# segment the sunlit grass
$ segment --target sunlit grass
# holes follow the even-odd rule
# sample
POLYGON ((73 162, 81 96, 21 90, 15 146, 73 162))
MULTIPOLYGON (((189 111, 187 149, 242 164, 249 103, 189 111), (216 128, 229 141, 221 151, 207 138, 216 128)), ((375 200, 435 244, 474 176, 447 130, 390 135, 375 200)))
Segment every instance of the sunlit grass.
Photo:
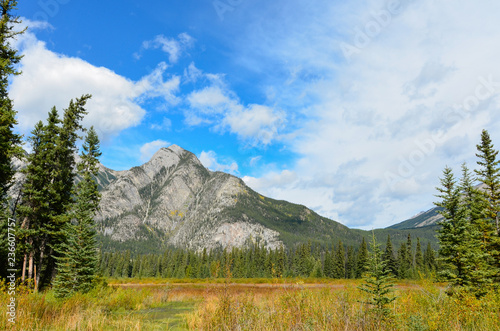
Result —
MULTIPOLYGON (((168 297, 168 289, 160 287, 129 290, 121 288, 102 287, 84 295, 77 294, 66 300, 59 300, 54 297, 53 290, 41 293, 30 293, 23 291, 16 293, 17 309, 16 322, 14 326, 4 318, 0 319, 0 329, 25 330, 141 330, 144 323, 144 316, 132 312, 159 306, 166 304, 168 297), (116 314, 120 311, 124 314, 116 314)), ((0 305, 4 306, 11 297, 6 293, 0 292, 0 305)))
MULTIPOLYGON (((18 315, 15 327, 11 327, 5 318, 0 319, 0 330, 155 330, 173 329, 212 330, 489 330, 500 330, 500 295, 492 292, 480 301, 472 296, 454 298, 446 295, 444 285, 425 281, 410 281, 397 284, 395 292, 397 299, 390 306, 391 314, 385 318, 375 315, 369 307, 362 303, 364 294, 357 288, 361 280, 341 280, 311 283, 301 279, 286 280, 277 279, 261 283, 239 282, 234 279, 226 279, 219 282, 189 283, 163 279, 132 286, 117 285, 99 288, 85 295, 78 294, 66 300, 57 300, 51 291, 35 294, 22 291, 16 294, 18 315)), ((9 299, 8 293, 0 292, 0 305, 4 307, 9 299)))
POLYGON ((369 307, 363 303, 365 295, 356 286, 356 282, 344 281, 344 288, 297 289, 284 287, 277 291, 260 292, 254 293, 250 291, 237 295, 228 295, 229 291, 221 290, 218 296, 207 297, 198 310, 188 316, 189 329, 204 330, 486 330, 500 330, 500 294, 491 293, 480 301, 473 296, 465 296, 459 299, 450 297, 445 294, 443 286, 424 281, 402 284, 395 291, 397 298, 391 305, 391 314, 386 317, 379 316, 369 307))

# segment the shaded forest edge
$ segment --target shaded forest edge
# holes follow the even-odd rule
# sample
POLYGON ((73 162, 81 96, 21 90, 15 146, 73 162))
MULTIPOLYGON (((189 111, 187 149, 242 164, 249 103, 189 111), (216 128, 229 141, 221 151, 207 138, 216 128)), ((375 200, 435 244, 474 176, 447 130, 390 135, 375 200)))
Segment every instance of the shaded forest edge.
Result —
MULTIPOLYGON (((301 244, 292 249, 282 247, 272 250, 256 244, 250 247, 242 248, 207 250, 198 251, 177 249, 173 248, 157 254, 143 254, 134 256, 130 251, 100 253, 99 270, 104 277, 123 278, 145 278, 150 277, 188 279, 225 278, 228 271, 235 278, 279 278, 304 277, 342 279, 350 279, 361 278, 368 266, 368 259, 370 251, 364 238, 359 246, 344 246, 342 241, 325 247, 314 243, 301 244)), ((400 243, 399 247, 393 246, 390 235, 387 237, 385 247, 383 251, 383 259, 387 269, 391 274, 400 279, 417 279, 434 275, 439 268, 436 252, 429 243, 423 248, 419 238, 413 243, 409 234, 405 243, 400 243)))

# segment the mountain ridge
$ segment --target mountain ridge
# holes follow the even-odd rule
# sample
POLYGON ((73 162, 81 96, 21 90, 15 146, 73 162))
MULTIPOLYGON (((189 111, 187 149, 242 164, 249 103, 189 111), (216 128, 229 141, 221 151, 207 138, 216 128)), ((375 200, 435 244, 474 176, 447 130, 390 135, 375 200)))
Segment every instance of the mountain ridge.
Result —
MULTIPOLYGON (((169 247, 189 248, 195 250, 240 247, 257 243, 268 248, 276 248, 282 245, 292 247, 297 243, 310 241, 323 245, 337 244, 340 240, 347 245, 358 245, 364 238, 369 240, 372 232, 348 228, 342 224, 319 215, 305 206, 263 196, 246 185, 242 179, 226 173, 206 169, 195 155, 177 145, 172 145, 167 148, 161 148, 145 163, 127 170, 115 171, 100 164, 96 179, 102 196, 99 210, 95 218, 99 242, 104 250, 127 249, 144 252, 169 247)), ((436 242, 432 229, 396 228, 392 227, 373 231, 379 242, 385 242, 389 233, 395 244, 405 241, 408 233, 425 238, 435 246, 436 242)))

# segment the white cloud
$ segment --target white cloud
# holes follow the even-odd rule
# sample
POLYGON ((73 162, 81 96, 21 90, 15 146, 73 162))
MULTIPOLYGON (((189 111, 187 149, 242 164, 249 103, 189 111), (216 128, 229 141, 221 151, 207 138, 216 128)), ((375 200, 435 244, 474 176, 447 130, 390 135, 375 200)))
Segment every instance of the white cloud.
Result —
POLYGON ((143 50, 160 49, 169 55, 169 60, 171 64, 176 63, 179 59, 182 53, 192 46, 194 42, 194 39, 186 33, 179 34, 177 39, 167 37, 163 35, 157 35, 153 40, 145 41, 143 42, 141 52, 134 54, 136 58, 139 59, 143 50))
POLYGON ((115 135, 124 129, 138 125, 146 113, 140 104, 141 100, 156 97, 161 97, 174 105, 178 101, 175 95, 179 85, 179 77, 174 76, 171 80, 165 81, 161 78, 167 67, 163 62, 150 74, 136 83, 103 67, 97 67, 80 59, 55 53, 47 49, 45 43, 38 40, 33 33, 27 32, 21 37, 16 45, 24 56, 20 64, 23 74, 13 78, 9 93, 14 101, 15 107, 18 112, 19 128, 23 134, 28 134, 39 120, 45 120, 50 109, 55 105, 60 112, 68 105, 70 100, 87 93, 92 94, 92 98, 87 105, 88 114, 83 121, 85 126, 93 125, 102 139, 115 135))
MULTIPOLYGON (((285 143, 301 157, 291 170, 298 176, 291 183, 276 181, 276 185, 267 187, 261 184, 278 175, 273 173, 262 177, 262 181, 248 180, 252 187, 262 189, 273 197, 304 203, 321 213, 349 225, 367 228, 386 226, 401 221, 423 209, 433 207, 435 188, 446 163, 455 167, 465 160, 474 168, 475 145, 479 140, 481 129, 488 128, 494 140, 499 141, 500 69, 497 64, 500 53, 500 34, 495 13, 500 10, 500 3, 459 1, 453 3, 446 1, 438 3, 428 0, 409 3, 361 49, 346 62, 340 47, 341 42, 352 42, 358 30, 374 20, 372 14, 387 5, 381 1, 341 4, 318 1, 311 3, 310 8, 287 18, 264 16, 260 20, 264 25, 242 39, 238 45, 240 52, 234 56, 254 70, 264 70, 270 61, 279 58, 284 67, 275 70, 296 73, 291 77, 284 77, 281 84, 270 81, 275 102, 284 103, 280 96, 286 96, 288 104, 304 104, 302 109, 295 108, 300 122, 291 123, 299 128, 298 135, 285 143), (296 72, 294 67, 313 74, 308 77, 296 72), (291 87, 285 85, 292 77, 291 87)), ((288 114, 289 121, 293 121, 293 115, 288 114)))
POLYGON ((258 105, 250 105, 246 108, 236 108, 232 111, 227 113, 223 123, 229 127, 231 132, 237 134, 244 139, 252 140, 256 143, 261 143, 265 145, 269 144, 275 138, 278 133, 278 130, 284 122, 285 113, 281 112, 272 109, 266 106, 258 105))
POLYGON ((284 112, 262 105, 252 104, 245 106, 239 101, 235 93, 225 86, 220 76, 213 75, 209 77, 213 84, 202 89, 191 92, 186 99, 191 109, 187 112, 187 124, 192 125, 198 125, 208 123, 215 123, 215 128, 222 131, 227 130, 235 134, 241 139, 255 145, 261 144, 266 145, 270 144, 278 135, 280 129, 285 121, 286 115, 284 112))
POLYGON ((220 159, 214 151, 207 151, 209 152, 202 151, 198 157, 201 163, 207 168, 213 171, 218 171, 227 172, 234 175, 238 175, 238 167, 237 163, 229 159, 222 158, 222 160, 218 160, 220 159))
POLYGON ((235 106, 235 102, 229 98, 220 87, 216 86, 209 86, 200 90, 194 91, 188 95, 187 100, 191 108, 196 110, 204 114, 210 114, 221 113, 228 108, 235 106))
POLYGON ((159 149, 163 147, 167 147, 171 145, 169 142, 161 140, 156 140, 151 142, 150 142, 143 145, 140 149, 140 159, 143 163, 144 162, 148 161, 159 149))
POLYGON ((249 176, 245 176, 242 178, 245 182, 245 183, 259 191, 267 190, 271 189, 275 187, 288 187, 288 188, 296 186, 298 178, 298 176, 295 172, 288 170, 284 170, 278 173, 273 171, 268 173, 264 176, 260 178, 256 178, 249 176))
POLYGON ((262 157, 260 154, 259 156, 253 157, 250 159, 249 164, 252 167, 256 166, 256 165, 262 158, 262 157))
POLYGON ((196 82, 199 78, 203 77, 203 75, 202 71, 195 66, 194 63, 190 63, 190 65, 184 71, 184 83, 192 83, 196 82))
POLYGON ((161 62, 150 74, 142 78, 137 84, 144 93, 141 95, 141 99, 146 99, 155 98, 159 97, 165 100, 167 104, 174 105, 178 104, 180 102, 180 98, 176 94, 179 92, 180 78, 179 76, 172 76, 170 80, 164 81, 163 77, 168 67, 167 63, 161 62))

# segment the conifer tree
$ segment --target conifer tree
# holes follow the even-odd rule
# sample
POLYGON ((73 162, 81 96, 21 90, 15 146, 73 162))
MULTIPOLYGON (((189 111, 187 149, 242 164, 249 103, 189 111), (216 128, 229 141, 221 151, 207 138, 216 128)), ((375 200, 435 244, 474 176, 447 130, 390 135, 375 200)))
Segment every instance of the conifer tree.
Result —
POLYGON ((495 227, 497 234, 500 232, 499 217, 500 207, 500 167, 499 169, 500 160, 497 160, 498 151, 495 150, 488 132, 483 129, 481 136, 481 143, 477 145, 478 152, 476 155, 479 159, 476 163, 482 167, 474 172, 478 175, 478 179, 484 184, 486 188, 485 192, 488 203, 487 207, 488 213, 487 217, 491 220, 495 227))
MULTIPOLYGON (((76 200, 71 215, 71 222, 66 222, 64 234, 67 242, 62 243, 58 249, 60 256, 57 263, 58 273, 54 283, 56 294, 63 297, 69 295, 73 292, 87 292, 92 288, 97 272, 97 265, 96 234, 94 222, 94 216, 97 211, 100 199, 100 195, 95 178, 98 172, 98 159, 101 154, 99 147, 99 139, 93 127, 90 127, 82 148, 81 161, 77 167, 82 180, 76 185, 76 200)), ((123 260, 121 268, 116 270, 116 277, 122 276, 123 260)))
POLYGON ((356 274, 356 278, 361 278, 366 269, 368 262, 368 251, 366 242, 364 238, 364 236, 357 255, 356 274))
POLYGON ((415 256, 415 267, 417 272, 423 272, 424 270, 423 255, 420 240, 417 236, 417 242, 415 256))
POLYGON ((478 152, 476 155, 479 159, 476 163, 481 167, 475 172, 483 186, 484 207, 482 205, 484 212, 483 217, 475 220, 476 224, 481 232, 486 249, 493 259, 491 267, 496 271, 496 281, 500 284, 500 224, 499 220, 500 216, 500 160, 497 159, 498 151, 494 147, 488 132, 483 130, 481 136, 481 143, 477 145, 478 152))
POLYGON ((281 244, 277 251, 277 259, 275 269, 276 267, 276 277, 280 278, 284 276, 285 272, 286 258, 286 253, 284 248, 281 244))
MULTIPOLYGON (((0 3, 1 16, 0 23, 0 214, 7 213, 7 192, 12 183, 12 179, 15 172, 12 166, 12 157, 21 157, 23 152, 20 146, 21 140, 21 135, 14 133, 14 127, 17 123, 16 116, 16 112, 13 107, 13 102, 8 95, 8 90, 9 78, 13 75, 18 75, 21 73, 15 68, 22 58, 16 49, 12 48, 10 42, 25 31, 14 31, 17 24, 21 23, 19 17, 14 16, 12 12, 16 9, 17 1, 9 0, 2 0, 0 3)), ((2 217, 2 223, 5 218, 2 217)))
POLYGON ((441 183, 442 187, 438 188, 440 201, 436 205, 444 209, 440 212, 444 219, 441 223, 442 228, 439 231, 438 238, 440 242, 440 247, 439 254, 444 268, 439 274, 443 279, 449 282, 451 286, 450 294, 455 293, 455 290, 472 292, 478 296, 482 296, 487 292, 489 284, 492 280, 488 277, 487 262, 485 259, 487 255, 481 248, 478 232, 469 220, 470 216, 470 210, 464 202, 461 193, 462 189, 469 182, 469 173, 467 168, 463 165, 463 174, 462 185, 458 185, 450 168, 446 166, 441 183))
MULTIPOLYGON (((332 278, 334 277, 333 266, 333 260, 332 256, 333 251, 331 253, 331 251, 327 249, 324 256, 324 275, 327 277, 332 278)), ((334 251, 334 247, 332 245, 332 251, 333 249, 334 251)))
POLYGON ((23 198, 20 213, 22 217, 21 234, 24 239, 26 247, 30 247, 30 251, 26 252, 22 270, 24 275, 25 265, 28 264, 28 278, 32 278, 34 271, 33 266, 36 262, 36 277, 35 281, 37 289, 51 282, 55 273, 55 259, 58 255, 59 246, 65 242, 65 235, 66 224, 70 218, 68 214, 74 202, 73 197, 74 192, 73 188, 75 176, 73 172, 75 162, 74 157, 78 136, 77 132, 82 129, 80 122, 86 112, 84 107, 90 95, 85 95, 75 101, 71 101, 69 107, 65 110, 62 122, 55 107, 50 110, 46 125, 39 123, 35 129, 32 138, 33 152, 28 159, 29 164, 26 170, 26 181, 23 188, 23 198))
POLYGON ((354 248, 350 245, 347 250, 346 270, 346 276, 344 276, 348 279, 351 279, 356 277, 356 259, 354 251, 354 248))
MULTIPOLYGON (((14 132, 14 126, 17 125, 16 112, 13 106, 13 102, 8 95, 8 90, 9 78, 13 75, 18 75, 21 73, 15 69, 17 65, 23 56, 18 55, 18 51, 11 46, 10 42, 18 35, 22 34, 25 31, 14 31, 15 25, 21 22, 19 17, 13 15, 13 11, 16 9, 17 1, 13 0, 2 0, 0 3, 0 8, 2 16, 0 20, 0 265, 7 266, 8 248, 8 225, 7 227, 9 217, 14 217, 13 213, 9 210, 8 191, 12 184, 12 181, 15 171, 12 166, 12 162, 13 158, 21 158, 23 154, 22 148, 20 146, 22 137, 14 132)), ((7 268, 3 267, 0 270, 0 278, 7 277, 7 268)))
POLYGON ((393 247, 391 240, 390 235, 388 235, 385 251, 383 257, 384 260, 386 265, 387 270, 393 274, 395 276, 399 275, 398 274, 398 267, 396 259, 394 254, 393 247))
POLYGON ((410 277, 411 271, 411 267, 409 263, 408 252, 408 245, 402 242, 398 251, 398 259, 397 257, 398 265, 398 277, 401 279, 406 279, 410 277))
POLYGON ((25 170, 26 178, 23 186, 22 201, 19 212, 22 218, 20 230, 20 237, 24 242, 24 246, 27 250, 24 255, 22 277, 24 281, 24 269, 28 264, 28 279, 34 281, 35 289, 39 289, 41 276, 46 269, 46 250, 49 239, 49 227, 51 220, 57 216, 53 207, 58 199, 57 192, 53 184, 57 169, 56 147, 60 121, 57 111, 54 107, 49 113, 46 126, 38 122, 29 139, 32 146, 32 152, 28 157, 28 165, 25 170))
POLYGON ((359 289, 366 293, 368 293, 369 297, 365 303, 372 305, 374 310, 378 316, 383 318, 389 314, 391 310, 386 306, 396 299, 394 296, 390 295, 393 290, 394 285, 390 276, 390 272, 387 268, 380 249, 376 241, 374 233, 372 234, 371 251, 368 255, 367 268, 367 272, 363 275, 364 283, 359 286, 359 289))
POLYGON ((433 249, 432 248, 430 243, 428 243, 424 255, 424 269, 426 273, 433 272, 436 268, 435 253, 433 249))
POLYGON ((345 252, 344 247, 341 241, 339 240, 338 246, 336 252, 334 266, 334 277, 339 279, 344 278, 345 278, 346 269, 345 268, 345 252))
POLYGON ((44 281, 45 285, 49 284, 53 279, 56 267, 56 259, 59 255, 60 249, 60 245, 65 242, 67 234, 65 231, 66 224, 71 217, 68 217, 74 204, 75 164, 75 155, 77 151, 76 141, 80 138, 79 132, 84 130, 80 123, 86 113, 85 105, 91 97, 90 95, 84 95, 74 101, 70 100, 68 108, 64 110, 64 114, 56 141, 55 157, 56 163, 56 167, 52 179, 52 185, 55 192, 55 197, 52 209, 54 214, 46 228, 49 237, 47 245, 48 254, 47 259, 47 266, 44 281))
POLYGON ((411 276, 413 276, 414 268, 414 258, 412 242, 410 233, 408 233, 407 238, 407 253, 406 257, 407 259, 406 263, 409 267, 409 272, 407 273, 411 276))
MULTIPOLYGON (((468 236, 471 248, 468 253, 470 256, 470 270, 471 285, 480 287, 479 289, 475 289, 476 295, 480 296, 485 294, 494 276, 499 274, 495 264, 494 255, 489 249, 485 236, 484 238, 485 214, 489 211, 486 207, 487 203, 481 191, 474 187, 472 175, 464 162, 462 166, 462 177, 460 182, 461 198, 462 205, 465 210, 465 215, 469 231, 468 236)), ((490 228, 492 223, 490 222, 490 228)))

